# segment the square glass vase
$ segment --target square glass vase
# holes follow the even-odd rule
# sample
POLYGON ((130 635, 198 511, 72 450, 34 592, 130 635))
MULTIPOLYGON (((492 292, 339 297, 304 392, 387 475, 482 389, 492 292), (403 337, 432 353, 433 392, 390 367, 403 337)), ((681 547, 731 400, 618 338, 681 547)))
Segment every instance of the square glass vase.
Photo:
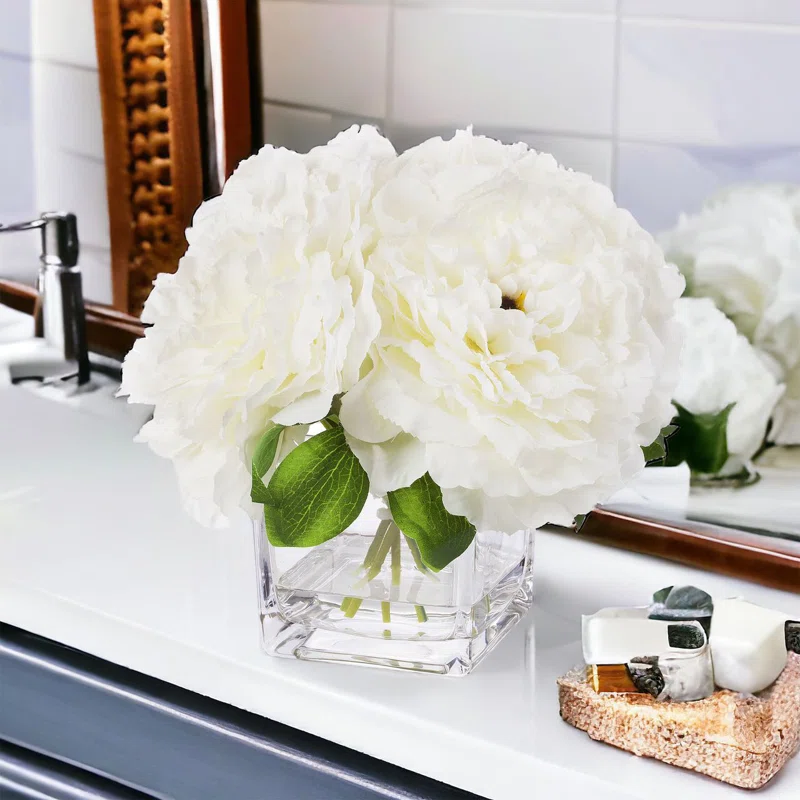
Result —
POLYGON ((533 531, 520 531, 514 534, 479 531, 466 551, 438 573, 426 568, 413 542, 406 539, 394 525, 376 518, 377 501, 373 501, 348 529, 326 543, 309 548, 274 547, 268 540, 263 520, 254 522, 262 644, 268 654, 311 661, 347 663, 459 676, 468 674, 532 606, 533 531))

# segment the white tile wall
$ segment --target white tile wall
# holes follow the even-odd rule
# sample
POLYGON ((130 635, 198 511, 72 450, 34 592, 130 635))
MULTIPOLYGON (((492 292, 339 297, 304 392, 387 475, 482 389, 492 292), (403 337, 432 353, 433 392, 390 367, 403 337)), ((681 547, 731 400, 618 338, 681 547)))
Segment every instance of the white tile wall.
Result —
POLYGON ((523 141, 537 150, 551 153, 560 163, 577 171, 588 173, 596 180, 608 185, 612 184, 613 145, 610 139, 594 139, 530 132, 521 132, 509 135, 506 140, 502 136, 496 137, 508 142, 523 141))
POLYGON ((316 146, 326 143, 338 133, 354 124, 372 124, 382 128, 382 120, 343 114, 335 114, 327 112, 282 106, 274 103, 264 103, 264 132, 265 142, 280 147, 286 147, 299 152, 306 152, 316 146))
POLYGON ((34 204, 34 188, 32 179, 33 153, 31 142, 33 128, 31 101, 31 65, 28 60, 14 56, 0 55, 0 145, 0 214, 15 214, 29 210, 34 204))
MULTIPOLYGON (((35 212, 35 186, 32 136, 33 130, 31 99, 31 61, 17 55, 4 55, 0 53, 0 224, 6 224, 30 218, 35 212)), ((34 273, 38 251, 38 234, 32 233, 0 237, 0 275, 19 280, 25 275, 34 273)))
POLYGON ((97 70, 97 59, 94 34, 93 0, 18 0, 18 2, 32 2, 32 21, 33 57, 97 70))
POLYGON ((42 210, 66 210, 74 212, 78 216, 79 239, 84 244, 108 249, 110 245, 105 169, 103 161, 72 153, 62 149, 49 147, 46 142, 37 138, 35 153, 35 165, 37 181, 37 203, 42 210))
POLYGON ((360 4, 305 2, 287 2, 280 0, 263 0, 260 7, 263 86, 266 99, 292 103, 371 117, 383 117, 386 109, 386 57, 389 22, 389 8, 387 4, 360 4))
POLYGON ((800 142, 800 113, 797 100, 800 69, 800 28, 733 27, 642 21, 624 21, 621 29, 619 76, 619 134, 621 138, 650 141, 717 145, 788 144, 800 142))
POLYGON ((31 9, 29 0, 0 0, 0 53, 24 56, 30 56, 31 48, 31 38, 30 23, 31 9))
POLYGON ((96 302, 111 304, 112 298, 112 285, 110 266, 110 249, 95 247, 84 242, 81 246, 80 255, 80 263, 82 275, 82 285, 84 296, 96 302))
POLYGON ((594 18, 453 10, 397 8, 395 12, 392 84, 393 88, 393 120, 406 125, 463 125, 471 122, 532 130, 541 129, 581 133, 610 134, 612 130, 613 67, 615 22, 611 17, 594 18))
POLYGON ((616 0, 395 0, 395 6, 416 6, 458 8, 478 8, 489 9, 493 11, 515 10, 540 11, 548 11, 564 13, 576 12, 593 13, 614 13, 616 6, 616 0))
POLYGON ((644 227, 657 232, 673 226, 681 210, 689 212, 697 210, 708 195, 730 184, 751 181, 800 182, 800 147, 762 147, 744 148, 638 144, 624 142, 619 145, 617 160, 617 199, 619 204, 632 210, 644 227))
POLYGON ((800 24, 800 2, 796 0, 620 0, 620 8, 623 15, 720 21, 786 24, 800 24))
MULTIPOLYGON (((109 240, 104 159, 92 0, 0 0, 0 222, 31 217, 45 210, 62 209, 74 211, 78 216, 85 295, 90 299, 105 302, 111 301, 109 240)), ((38 268, 38 235, 1 237, 0 244, 0 275, 32 283, 38 268)))
MULTIPOLYGON (((561 164, 576 170, 588 173, 597 180, 607 184, 611 184, 613 142, 609 139, 595 139, 570 136, 503 129, 498 127, 476 125, 474 129, 475 134, 487 135, 507 143, 523 141, 537 150, 552 153, 561 164)), ((409 127, 392 123, 385 131, 399 153, 433 136, 441 136, 446 139, 452 136, 453 128, 449 126, 429 127, 409 127)))
POLYGON ((364 118, 377 119, 400 152, 432 135, 445 135, 466 125, 506 141, 521 140, 554 154, 561 162, 612 186, 620 200, 654 231, 672 224, 680 211, 696 208, 707 194, 729 183, 753 180, 800 180, 800 104, 797 100, 800 70, 800 0, 387 0, 313 0, 263 0, 264 30, 266 141, 304 150, 327 140, 342 127, 364 118), (365 54, 339 52, 356 46, 370 31, 369 75, 364 75, 365 54), (382 24, 388 7, 387 36, 382 24))
POLYGON ((49 147, 102 160, 104 156, 102 117, 99 89, 99 79, 97 71, 46 61, 36 61, 33 65, 33 99, 38 141, 49 147))

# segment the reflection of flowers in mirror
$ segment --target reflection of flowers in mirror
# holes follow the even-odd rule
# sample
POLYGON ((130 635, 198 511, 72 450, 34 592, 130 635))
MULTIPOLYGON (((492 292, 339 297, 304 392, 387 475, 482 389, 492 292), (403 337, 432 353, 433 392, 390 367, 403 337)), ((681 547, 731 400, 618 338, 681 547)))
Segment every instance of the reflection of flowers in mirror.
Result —
POLYGON ((769 439, 779 444, 800 444, 800 186, 775 185, 745 185, 732 187, 712 197, 697 214, 681 216, 676 227, 659 237, 668 257, 677 264, 687 278, 687 294, 711 298, 755 346, 777 379, 787 386, 774 411, 769 439))

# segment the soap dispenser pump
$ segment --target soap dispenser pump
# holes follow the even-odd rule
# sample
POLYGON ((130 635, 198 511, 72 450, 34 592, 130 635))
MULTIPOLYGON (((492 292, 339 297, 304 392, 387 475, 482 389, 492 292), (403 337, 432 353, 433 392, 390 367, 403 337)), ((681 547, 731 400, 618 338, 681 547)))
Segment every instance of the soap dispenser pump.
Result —
POLYGON ((76 379, 79 388, 90 383, 90 365, 86 333, 86 324, 81 272, 78 265, 79 247, 76 215, 68 212, 48 212, 33 220, 6 226, 0 225, 0 233, 23 231, 39 229, 41 236, 41 250, 38 286, 39 296, 35 313, 35 335, 44 339, 48 348, 61 354, 62 358, 49 362, 35 357, 10 365, 12 383, 30 380, 50 381, 76 379))

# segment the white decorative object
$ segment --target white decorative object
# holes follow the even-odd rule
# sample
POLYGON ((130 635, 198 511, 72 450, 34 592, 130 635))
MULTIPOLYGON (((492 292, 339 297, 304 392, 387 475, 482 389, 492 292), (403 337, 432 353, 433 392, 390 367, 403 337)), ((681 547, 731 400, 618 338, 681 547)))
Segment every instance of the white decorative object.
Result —
POLYGON ((681 360, 680 379, 673 395, 674 400, 693 414, 717 414, 733 403, 727 423, 727 446, 729 458, 718 474, 725 476, 741 472, 761 446, 770 416, 783 390, 746 338, 738 333, 733 323, 716 307, 710 298, 680 298, 677 304, 677 316, 684 328, 684 345, 681 360))
POLYGON ((648 607, 638 608, 605 608, 593 615, 582 617, 582 636, 584 660, 592 667, 607 665, 624 665, 638 689, 637 669, 643 675, 652 670, 655 674, 650 679, 651 694, 661 700, 694 701, 710 696, 714 690, 714 681, 710 654, 705 631, 698 621, 690 620, 672 622, 648 618, 648 607))
POLYGON ((710 645, 716 683, 718 687, 745 693, 755 693, 767 688, 778 678, 787 663, 787 654, 785 625, 787 618, 785 614, 738 599, 715 600, 710 640, 710 645))
POLYGON ((681 216, 676 227, 658 237, 669 258, 679 265, 687 280, 687 292, 692 295, 710 297, 765 357, 779 382, 786 383, 786 391, 775 409, 770 439, 779 444, 800 444, 800 187, 778 184, 733 186, 712 197, 698 214, 681 216))

